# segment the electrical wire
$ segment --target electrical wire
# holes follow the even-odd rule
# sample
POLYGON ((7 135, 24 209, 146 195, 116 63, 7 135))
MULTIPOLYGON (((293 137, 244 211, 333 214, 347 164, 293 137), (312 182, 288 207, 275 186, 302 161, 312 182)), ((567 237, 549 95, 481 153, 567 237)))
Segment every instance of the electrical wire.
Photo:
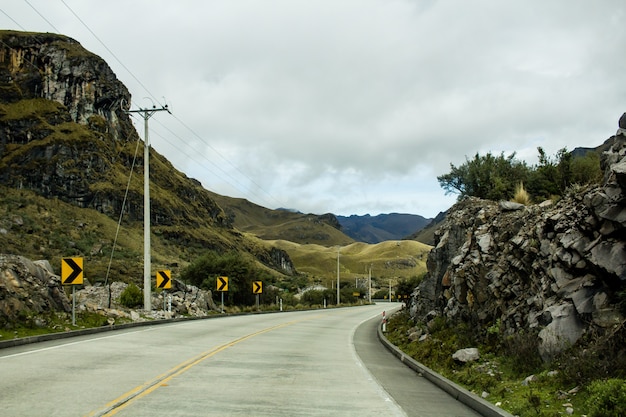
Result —
POLYGON ((162 106, 160 102, 136 76, 126 66, 108 47, 95 33, 78 15, 64 0, 60 0, 65 6, 77 19, 94 37, 112 56, 131 76, 157 103, 162 106))
POLYGON ((31 4, 28 0, 24 0, 24 2, 30 6, 38 15, 54 29, 57 34, 59 34, 61 33, 52 23, 31 4))
MULTIPOLYGON (((184 127, 195 137, 202 141, 205 145, 211 149, 223 160, 232 167, 240 174, 244 177, 273 200, 280 205, 280 202, 275 198, 260 185, 258 183, 248 176, 240 169, 218 151, 206 141, 190 127, 181 120, 177 116, 173 115, 174 119, 176 120, 184 127)), ((249 193, 252 191, 248 189, 249 193)))
MULTIPOLYGON (((215 171, 205 168, 208 172, 226 182, 245 195, 253 195, 261 200, 269 202, 271 199, 277 206, 284 206, 275 197, 253 179, 246 174, 230 160, 223 155, 204 138, 177 116, 173 115, 174 119, 195 138, 216 154, 221 160, 234 169, 238 174, 263 193, 263 195, 258 194, 252 189, 244 184, 220 166, 207 157, 205 153, 193 148, 191 149, 196 152, 190 156, 187 152, 182 152, 191 159, 202 165, 195 157, 200 154, 204 160, 208 162, 218 170, 222 172, 224 176, 219 175, 215 171)), ((89 26, 70 6, 65 0, 60 0, 68 10, 89 32, 106 50, 154 101, 162 105, 161 102, 121 60, 117 56, 97 35, 89 26)), ((36 9, 28 0, 23 0, 56 31, 59 32, 57 28, 36 9)), ((163 124, 158 122, 163 127, 173 136, 182 141, 181 137, 163 124)), ((163 136, 159 135, 180 152, 182 148, 177 145, 172 143, 163 136)), ((1 11, 17 25, 24 30, 24 28, 10 16, 6 12, 1 11)), ((2 42, 6 47, 11 47, 2 42)))
MULTIPOLYGON (((226 182, 244 194, 251 194, 264 201, 269 202, 266 198, 250 189, 236 178, 208 157, 204 152, 189 145, 188 146, 194 153, 191 155, 186 152, 185 148, 181 148, 176 144, 171 142, 166 136, 159 133, 158 130, 151 130, 151 135, 155 135, 171 145, 177 152, 181 152, 191 160, 202 166, 209 172, 215 176, 226 182), (197 160, 196 156, 199 156, 230 179, 230 181, 218 173, 204 166, 201 162, 197 160)), ((155 120, 156 123, 166 130, 169 134, 182 141, 183 139, 165 125, 160 122, 155 120)), ((221 158, 241 173, 232 163, 222 156, 221 158)), ((260 188, 253 180, 249 180, 260 188)), ((242 173, 242 176, 249 179, 246 175, 242 173)), ((220 154, 211 147, 218 155, 220 154)), ((203 140, 202 143, 208 146, 203 140)), ((272 198, 272 196, 266 193, 268 195, 272 198)))
MULTIPOLYGON (((130 172, 124 197, 121 208, 116 230, 115 236, 112 247, 109 261, 105 278, 104 286, 106 287, 108 283, 108 279, 110 272, 113 257, 116 247, 117 240, 118 238, 124 211, 125 206, 127 199, 134 170, 139 148, 141 142, 138 138, 133 160, 131 166, 130 172)), ((110 290, 109 293, 109 309, 111 304, 110 295, 110 290)))
POLYGON ((18 27, 24 31, 26 31, 26 29, 15 20, 8 14, 2 9, 0 9, 1 12, 9 19, 18 26, 18 27))
MULTIPOLYGON (((160 101, 118 57, 111 50, 95 33, 79 15, 63 0, 60 0, 65 6, 77 19, 94 37, 130 75, 145 91, 151 98, 161 106, 164 106, 160 101)), ((279 201, 255 181, 247 175, 238 167, 220 153, 204 138, 198 134, 190 127, 174 114, 172 114, 173 118, 177 121, 195 137, 198 139, 214 152, 223 160, 232 167, 252 184, 262 191, 273 200, 280 205, 279 201)), ((223 172, 237 182, 238 184, 244 186, 242 184, 224 171, 223 172)), ((251 194, 255 194, 251 189, 246 187, 247 192, 251 194)), ((243 190, 231 183, 236 189, 243 190)))

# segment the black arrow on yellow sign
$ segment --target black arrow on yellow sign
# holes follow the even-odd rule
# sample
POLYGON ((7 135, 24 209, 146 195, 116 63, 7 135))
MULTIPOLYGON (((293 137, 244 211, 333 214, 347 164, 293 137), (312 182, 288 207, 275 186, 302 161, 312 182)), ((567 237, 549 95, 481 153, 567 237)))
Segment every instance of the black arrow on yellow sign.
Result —
POLYGON ((170 289, 172 284, 171 279, 171 271, 169 270, 160 270, 162 271, 157 271, 156 282, 157 280, 157 288, 166 289, 170 289))
POLYGON ((253 284, 253 293, 256 294, 261 294, 262 292, 262 281, 254 281, 253 284))
POLYGON ((217 278, 217 291, 228 291, 228 277, 221 276, 217 278))
POLYGON ((61 273, 61 278, 62 284, 69 284, 78 285, 83 284, 83 258, 62 258, 61 273))

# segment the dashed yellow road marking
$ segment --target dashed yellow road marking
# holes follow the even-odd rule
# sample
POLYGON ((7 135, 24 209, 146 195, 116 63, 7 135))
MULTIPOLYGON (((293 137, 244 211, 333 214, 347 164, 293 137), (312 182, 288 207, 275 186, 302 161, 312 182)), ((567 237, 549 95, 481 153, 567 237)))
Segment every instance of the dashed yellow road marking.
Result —
POLYGON ((108 403, 101 409, 90 412, 86 417, 106 417, 114 415, 135 401, 151 393, 161 386, 166 386, 170 380, 184 373, 194 366, 228 348, 259 335, 275 330, 292 325, 299 322, 313 319, 314 317, 301 320, 297 320, 276 325, 250 334, 239 338, 208 351, 202 353, 188 360, 181 363, 150 381, 134 388, 108 403))

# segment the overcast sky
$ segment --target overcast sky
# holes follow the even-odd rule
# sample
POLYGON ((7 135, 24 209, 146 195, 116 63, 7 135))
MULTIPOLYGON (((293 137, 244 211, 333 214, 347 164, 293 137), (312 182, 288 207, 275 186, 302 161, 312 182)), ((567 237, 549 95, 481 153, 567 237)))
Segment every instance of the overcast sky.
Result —
MULTIPOLYGON (((596 147, 617 131, 617 120, 626 109, 626 2, 622 0, 471 0, 321 0, 309 1, 287 0, 149 0, 3 0, 0 4, 0 28, 61 33, 77 40, 87 49, 105 59, 133 96, 133 108, 167 103, 174 114, 158 113, 150 121, 150 143, 182 172, 201 181, 204 187, 220 194, 244 198, 268 208, 284 207, 317 214, 359 215, 398 212, 432 217, 452 206, 457 196, 446 194, 435 179, 475 154, 516 152, 519 158, 535 165, 538 145, 552 156, 561 148, 596 147)), ((134 123, 143 138, 143 120, 134 123)))

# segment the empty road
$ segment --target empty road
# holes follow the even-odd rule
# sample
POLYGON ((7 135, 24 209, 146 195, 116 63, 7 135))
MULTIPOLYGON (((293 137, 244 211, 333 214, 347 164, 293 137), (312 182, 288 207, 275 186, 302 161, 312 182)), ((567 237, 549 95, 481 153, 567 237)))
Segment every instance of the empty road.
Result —
POLYGON ((476 416, 478 415, 431 385, 384 350, 372 330, 389 304, 350 308, 226 317, 206 320, 197 320, 121 330, 15 347, 0 350, 0 414, 8 416, 285 416, 476 416))

